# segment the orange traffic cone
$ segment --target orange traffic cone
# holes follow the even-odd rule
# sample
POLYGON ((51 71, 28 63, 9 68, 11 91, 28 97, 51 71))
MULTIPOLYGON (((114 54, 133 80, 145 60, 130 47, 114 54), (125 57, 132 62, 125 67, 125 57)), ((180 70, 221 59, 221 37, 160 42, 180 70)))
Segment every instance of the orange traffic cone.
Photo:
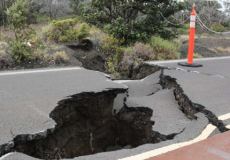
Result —
POLYGON ((188 57, 188 62, 184 62, 178 63, 179 65, 189 67, 201 67, 204 65, 193 63, 193 56, 194 50, 195 34, 195 24, 196 20, 195 5, 193 5, 193 7, 190 19, 190 33, 189 42, 188 57))

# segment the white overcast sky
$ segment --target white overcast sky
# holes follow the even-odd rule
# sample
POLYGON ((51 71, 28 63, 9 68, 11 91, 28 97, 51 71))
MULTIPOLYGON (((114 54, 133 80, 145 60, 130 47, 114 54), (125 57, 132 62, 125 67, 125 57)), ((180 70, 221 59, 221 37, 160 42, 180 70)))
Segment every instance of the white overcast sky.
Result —
MULTIPOLYGON (((218 1, 223 7, 222 11, 224 11, 224 7, 223 2, 229 2, 230 0, 202 0, 205 1, 218 1)), ((176 0, 178 1, 182 1, 183 2, 185 0, 176 0)))

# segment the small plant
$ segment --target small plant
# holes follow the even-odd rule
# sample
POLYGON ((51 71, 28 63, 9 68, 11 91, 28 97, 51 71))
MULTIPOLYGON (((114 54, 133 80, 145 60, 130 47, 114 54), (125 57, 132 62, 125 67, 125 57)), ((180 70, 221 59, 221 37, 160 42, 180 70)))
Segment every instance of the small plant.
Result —
POLYGON ((29 12, 28 7, 28 1, 18 0, 8 9, 6 13, 8 17, 8 22, 10 26, 13 30, 14 32, 14 36, 13 38, 7 37, 6 40, 10 47, 8 51, 11 55, 14 62, 19 63, 22 61, 29 61, 34 59, 34 58, 31 54, 31 48, 27 43, 34 37, 35 33, 35 29, 31 26, 27 25, 27 17, 29 12))
POLYGON ((68 56, 66 52, 64 51, 58 51, 55 53, 54 54, 52 57, 55 63, 60 64, 60 63, 64 63, 68 60, 68 56))
POLYGON ((46 50, 43 50, 39 48, 35 49, 32 53, 33 57, 38 61, 41 62, 45 62, 49 60, 50 58, 50 57, 46 50))
POLYGON ((107 37, 103 37, 103 45, 101 51, 102 49, 102 56, 106 63, 105 65, 106 71, 110 73, 114 73, 117 72, 118 68, 118 66, 122 60, 124 55, 124 48, 120 45, 125 41, 123 40, 119 40, 115 38, 112 36, 105 36, 107 37))
POLYGON ((89 26, 85 23, 83 23, 78 31, 76 36, 77 38, 80 42, 85 38, 89 36, 90 36, 90 31, 89 33, 90 29, 89 26))
POLYGON ((147 44, 140 43, 136 43, 133 47, 127 48, 125 51, 125 57, 129 57, 125 59, 129 59, 131 60, 137 65, 142 62, 145 61, 150 60, 154 60, 156 59, 156 55, 155 55, 153 50, 151 46, 147 44))
POLYGON ((81 26, 80 24, 79 30, 76 26, 78 23, 78 19, 74 18, 75 19, 71 19, 59 20, 60 21, 54 20, 52 23, 47 33, 47 36, 52 40, 57 43, 62 42, 72 42, 78 40, 81 42, 82 40, 90 35, 90 29, 88 25, 84 23, 81 26))
POLYGON ((186 29, 190 29, 190 24, 188 23, 186 24, 184 24, 183 28, 186 29))
POLYGON ((151 39, 150 44, 153 48, 154 51, 157 56, 157 59, 160 60, 178 59, 180 58, 179 48, 178 45, 173 44, 176 42, 173 43, 167 40, 165 40, 159 37, 155 36, 154 35, 151 39))
POLYGON ((103 37, 109 36, 107 35, 99 29, 95 27, 92 27, 91 29, 90 38, 93 43, 95 48, 98 52, 102 52, 102 48, 104 44, 103 37))
POLYGON ((218 32, 223 32, 227 29, 222 25, 220 24, 218 25, 212 24, 214 25, 211 25, 211 29, 218 32))
POLYGON ((193 57, 196 58, 203 58, 203 56, 197 53, 194 53, 193 57))

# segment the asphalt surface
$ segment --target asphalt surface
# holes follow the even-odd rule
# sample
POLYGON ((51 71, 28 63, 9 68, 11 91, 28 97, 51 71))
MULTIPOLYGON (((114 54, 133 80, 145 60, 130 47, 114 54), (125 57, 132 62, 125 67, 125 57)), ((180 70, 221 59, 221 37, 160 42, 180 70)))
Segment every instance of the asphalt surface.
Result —
POLYGON ((79 68, 74 69, 66 70, 56 70, 38 71, 12 72, 4 72, 0 73, 0 104, 1 108, 0 117, 0 144, 4 144, 13 139, 14 136, 20 134, 31 134, 43 131, 49 128, 53 128, 55 126, 55 122, 49 118, 49 114, 57 105, 60 100, 64 99, 68 96, 79 93, 84 92, 100 92, 109 88, 125 88, 127 87, 121 84, 115 83, 110 80, 102 73, 79 68))
MULTIPOLYGON (((12 139, 11 130, 13 131, 15 135, 24 133, 29 134, 42 131, 54 126, 55 122, 48 117, 49 113, 53 110, 57 103, 57 102, 70 95, 82 92, 92 91, 97 92, 111 88, 122 88, 127 87, 118 81, 117 83, 110 81, 103 73, 91 71, 83 69, 75 69, 73 70, 58 71, 23 73, 17 72, 12 74, 0 73, 0 80, 1 84, 4 84, 1 89, 1 97, 0 102, 4 103, 3 111, 1 117, 2 126, 1 130, 5 130, 5 132, 1 132, 1 143, 4 143, 12 139)), ((175 143, 187 141, 196 138, 206 126, 208 122, 205 116, 201 114, 198 114, 198 119, 193 121, 188 120, 178 108, 177 104, 174 98, 171 90, 163 90, 159 91, 160 87, 159 82, 160 71, 155 74, 153 74, 140 81, 130 82, 122 82, 128 86, 129 86, 129 102, 133 100, 140 98, 146 106, 151 107, 155 113, 152 118, 156 123, 152 130, 158 130, 165 134, 173 132, 181 131, 181 129, 185 129, 183 133, 177 135, 175 139, 156 144, 146 144, 133 149, 127 149, 111 152, 100 153, 89 156, 78 157, 73 160, 116 160, 152 150, 175 143), (174 123, 169 122, 180 119, 178 126, 174 123), (170 110, 171 114, 167 116, 167 110, 170 110), (159 109, 164 106, 164 110, 159 109), (157 96, 153 97, 155 93, 157 96), (152 100, 156 101, 154 104, 152 100), (164 103, 161 104, 162 99, 164 103), (146 97, 149 100, 145 100, 146 97), (160 114, 164 114, 161 117, 160 114)), ((12 153, 1 158, 1 159, 8 160, 20 159, 25 160, 34 160, 36 159, 19 153, 12 153)), ((123 99, 127 94, 118 95, 117 102, 123 103, 123 99)), ((116 100, 115 105, 120 106, 123 104, 116 104, 116 100)))
POLYGON ((230 70, 229 72, 230 64, 230 57, 220 57, 218 58, 210 58, 198 59, 194 59, 194 63, 202 64, 204 66, 197 68, 185 67, 178 65, 178 62, 187 62, 187 60, 186 59, 182 60, 167 61, 147 62, 149 64, 158 65, 175 68, 180 68, 185 70, 196 71, 206 74, 217 75, 225 77, 230 78, 230 70))
POLYGON ((135 98, 136 97, 130 98, 128 98, 127 105, 131 107, 135 107, 144 106, 152 109, 153 111, 153 117, 150 119, 156 123, 153 126, 153 130, 156 131, 160 132, 161 134, 168 135, 174 133, 179 133, 183 131, 191 122, 184 114, 183 112, 178 109, 178 104, 175 99, 175 97, 173 93, 173 90, 161 90, 154 94, 154 95, 135 98))
MULTIPOLYGON (((122 88, 128 86, 129 88, 127 103, 130 107, 141 106, 146 106, 154 110, 152 120, 156 121, 152 129, 164 134, 179 132, 184 129, 182 133, 177 135, 174 139, 155 144, 146 144, 133 149, 124 149, 119 151, 99 153, 94 155, 77 157, 73 160, 115 160, 119 159, 126 160, 142 160, 134 156, 136 155, 181 142, 186 142, 194 139, 199 136, 209 123, 204 114, 200 113, 197 114, 197 120, 190 120, 179 110, 173 94, 172 90, 163 90, 159 84, 159 78, 160 72, 151 75, 140 81, 117 81, 115 83, 106 78, 103 73, 91 71, 83 69, 72 69, 74 70, 52 71, 47 72, 46 70, 29 73, 12 72, 6 73, 0 73, 0 96, 1 109, 0 116, 0 144, 5 143, 12 139, 12 135, 23 134, 23 133, 30 134, 42 131, 53 127, 56 123, 47 115, 52 111, 59 101, 70 95, 82 92, 88 92, 90 91, 97 92, 111 88, 122 88)), ((164 74, 177 79, 177 83, 180 84, 184 91, 191 101, 202 105, 207 109, 213 112, 217 117, 225 114, 230 113, 230 101, 229 97, 230 93, 230 72, 228 71, 230 67, 230 58, 219 58, 221 59, 198 60, 205 66, 201 68, 189 68, 177 66, 178 61, 168 62, 148 62, 152 64, 176 68, 180 67, 180 70, 165 70, 164 74), (189 69, 196 72, 188 72, 189 69)), ((13 153, 4 157, 0 158, 0 160, 35 160, 34 158, 18 153, 13 153)), ((122 105, 126 94, 122 94, 117 97, 114 104, 114 108, 118 111, 122 105)), ((208 136, 213 136, 220 133, 217 129, 208 136)), ((223 120, 227 126, 230 120, 223 120)))
POLYGON ((203 74, 191 73, 182 71, 170 70, 171 71, 165 70, 164 74, 177 79, 177 83, 180 84, 186 94, 192 102, 197 103, 202 105, 208 110, 212 111, 217 117, 223 115, 227 113, 230 113, 230 97, 229 99, 230 91, 230 79, 204 75, 203 74))

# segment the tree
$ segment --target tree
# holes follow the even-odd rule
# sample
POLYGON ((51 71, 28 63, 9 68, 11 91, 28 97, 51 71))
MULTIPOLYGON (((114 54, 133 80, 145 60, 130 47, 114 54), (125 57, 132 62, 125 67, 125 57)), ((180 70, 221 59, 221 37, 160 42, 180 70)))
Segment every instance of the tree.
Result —
POLYGON ((13 60, 18 63, 20 63, 22 61, 26 61, 31 59, 32 58, 30 54, 31 50, 31 49, 27 44, 32 37, 35 33, 35 32, 31 27, 27 25, 27 17, 29 12, 28 7, 29 2, 28 1, 18 0, 8 9, 6 13, 8 18, 8 22, 10 26, 13 30, 14 32, 14 36, 13 38, 9 37, 7 39, 7 43, 9 44, 10 48, 8 52, 12 55, 13 60))
POLYGON ((72 12, 72 9, 70 7, 69 0, 68 1, 66 0, 42 0, 36 1, 38 0, 31 0, 35 3, 39 4, 41 6, 39 12, 42 13, 48 14, 46 15, 50 17, 50 19, 56 19, 58 15, 59 16, 68 14, 72 12))
POLYGON ((75 14, 77 15, 81 15, 83 12, 85 5, 84 1, 85 2, 84 0, 70 0, 70 4, 72 8, 73 9, 75 14))
POLYGON ((229 20, 230 18, 230 2, 224 2, 225 11, 224 11, 226 15, 225 14, 226 18, 227 19, 229 20))
POLYGON ((7 26, 8 20, 7 22, 7 17, 5 13, 7 8, 8 8, 17 0, 0 0, 1 9, 0 7, 1 15, 1 25, 5 26, 6 24, 7 26))
MULTIPOLYGON (((223 11, 222 13, 220 9, 222 8, 221 4, 217 1, 212 1, 194 0, 187 0, 186 3, 188 9, 192 8, 192 5, 195 4, 196 6, 196 11, 198 14, 203 23, 209 27, 213 26, 211 25, 219 24, 224 20, 223 11)), ((189 14, 191 13, 187 12, 187 16, 189 16, 189 14)))
POLYGON ((86 13, 84 16, 86 20, 90 23, 98 26, 104 29, 115 37, 119 39, 125 38, 126 43, 130 43, 138 41, 146 41, 154 34, 159 34, 165 38, 169 38, 172 33, 164 28, 168 25, 164 21, 162 15, 167 18, 168 18, 172 15, 178 11, 182 10, 184 7, 183 2, 178 2, 175 0, 154 0, 156 1, 148 0, 92 0, 92 9, 91 13, 86 13))
POLYGON ((1 9, 2 14, 1 21, 2 19, 2 24, 4 27, 5 23, 5 0, 1 0, 1 4, 2 8, 1 9))

